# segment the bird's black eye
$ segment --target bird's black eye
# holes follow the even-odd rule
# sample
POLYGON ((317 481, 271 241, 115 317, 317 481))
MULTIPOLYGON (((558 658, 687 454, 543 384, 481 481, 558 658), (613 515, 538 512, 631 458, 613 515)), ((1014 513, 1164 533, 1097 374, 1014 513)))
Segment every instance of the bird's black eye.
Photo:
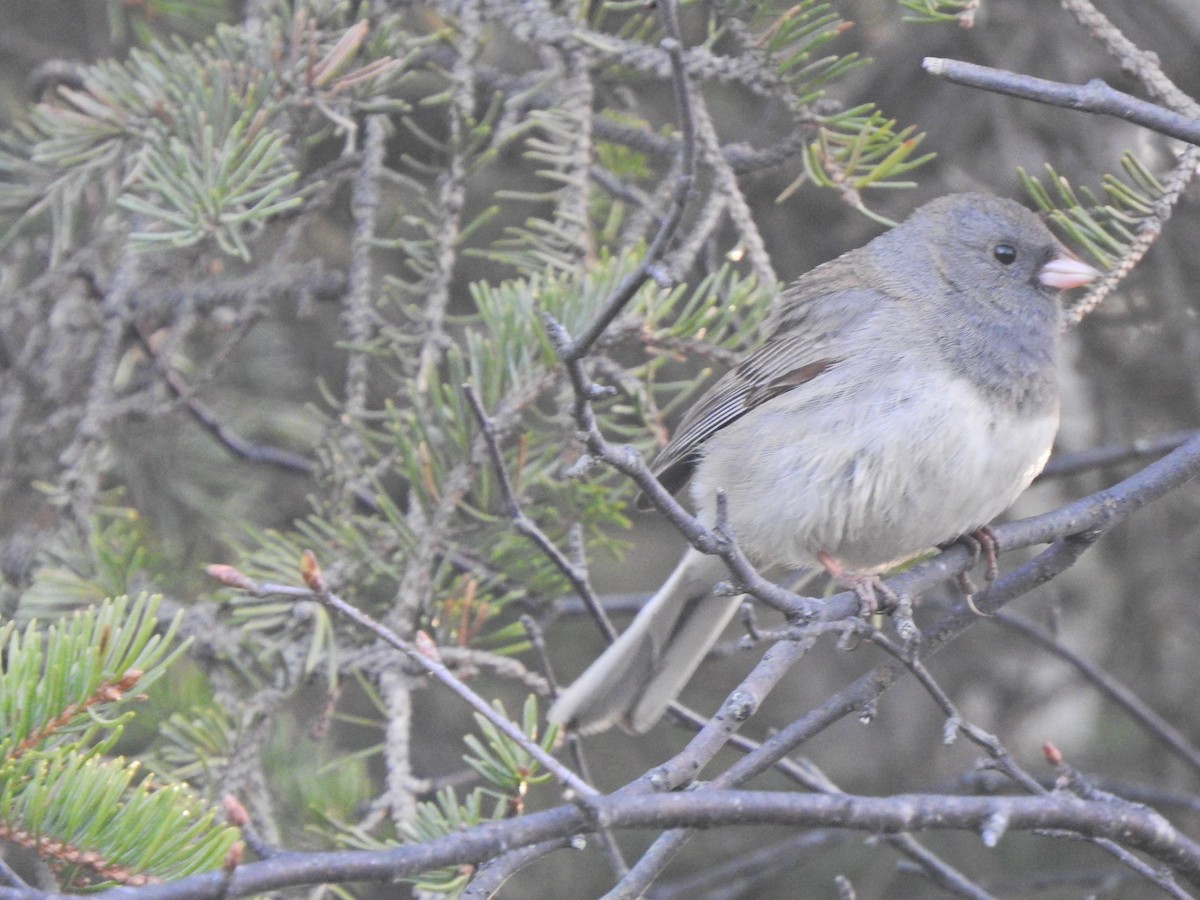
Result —
POLYGON ((993 249, 993 257, 1003 265, 1008 265, 1014 262, 1017 257, 1017 249, 1010 244, 1003 243, 996 245, 993 249))

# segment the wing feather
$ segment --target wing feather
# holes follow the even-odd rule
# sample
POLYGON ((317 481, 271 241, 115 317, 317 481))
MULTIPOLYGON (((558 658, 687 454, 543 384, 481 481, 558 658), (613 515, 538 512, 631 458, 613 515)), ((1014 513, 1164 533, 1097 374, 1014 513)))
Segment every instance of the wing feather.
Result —
POLYGON ((853 342, 850 332, 860 330, 869 316, 862 312, 889 299, 885 294, 859 286, 859 280, 851 275, 853 268, 849 254, 808 272, 780 297, 774 330, 769 338, 711 386, 692 407, 654 461, 653 471, 667 490, 676 491, 688 480, 708 438, 755 408, 787 392, 801 389, 842 362, 853 342))

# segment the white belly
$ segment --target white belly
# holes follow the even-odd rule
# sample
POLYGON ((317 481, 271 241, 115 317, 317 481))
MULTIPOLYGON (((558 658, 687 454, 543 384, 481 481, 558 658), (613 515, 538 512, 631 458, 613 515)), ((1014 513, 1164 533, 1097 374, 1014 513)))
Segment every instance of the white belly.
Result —
POLYGON ((937 388, 917 384, 909 371, 879 385, 873 393, 856 386, 854 402, 831 392, 817 398, 798 391, 769 401, 711 437, 691 482, 694 498, 703 518, 712 522, 717 488, 727 492, 730 522, 740 546, 762 565, 812 566, 816 552, 826 551, 849 570, 863 573, 881 569, 989 523, 1015 500, 1046 463, 1058 424, 1057 408, 1031 418, 1006 409, 988 410, 967 381, 932 379, 937 388))

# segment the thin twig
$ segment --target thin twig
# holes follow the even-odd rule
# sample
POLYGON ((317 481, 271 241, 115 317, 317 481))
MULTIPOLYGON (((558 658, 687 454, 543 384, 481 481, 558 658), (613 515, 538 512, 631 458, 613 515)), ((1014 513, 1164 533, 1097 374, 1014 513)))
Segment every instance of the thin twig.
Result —
POLYGON ((648 900, 695 900, 699 897, 752 897, 758 885, 779 885, 789 871, 814 858, 828 854, 854 836, 849 833, 833 829, 823 829, 816 831, 804 831, 768 845, 743 849, 735 857, 654 888, 647 895, 648 900))
POLYGON ((1057 82, 958 60, 928 57, 923 62, 924 69, 931 74, 955 83, 1055 106, 1115 117, 1194 145, 1200 145, 1200 119, 1168 110, 1163 107, 1116 90, 1100 79, 1093 79, 1082 85, 1057 82))
POLYGON ((938 855, 930 850, 909 833, 895 835, 884 835, 883 840, 910 859, 918 870, 941 888, 958 896, 975 900, 994 900, 994 896, 938 855))
POLYGON ((656 790, 674 790, 696 779, 746 719, 753 714, 767 695, 803 656, 815 641, 815 636, 806 635, 798 639, 784 641, 774 645, 737 687, 728 696, 717 713, 709 719, 683 750, 649 774, 648 783, 656 790))
POLYGON ((570 846, 570 838, 559 837, 521 848, 493 858, 479 866, 468 885, 457 896, 458 900, 491 900, 505 883, 522 869, 553 852, 570 846))
POLYGON ((626 276, 606 301, 597 315, 582 333, 559 352, 564 362, 578 361, 587 355, 596 342, 650 277, 682 221, 683 214, 694 181, 697 149, 690 88, 683 65, 683 49, 678 37, 677 24, 672 29, 669 1, 658 4, 669 36, 660 45, 670 60, 679 126, 682 142, 680 146, 680 170, 672 190, 667 209, 659 229, 636 269, 626 276))
MULTIPOLYGON (((897 646, 867 622, 849 624, 863 631, 865 637, 905 665, 917 680, 934 699, 947 717, 947 728, 952 728, 985 751, 990 758, 993 766, 1033 794, 1047 795, 1051 792, 1043 787, 1033 775, 1020 766, 998 737, 968 722, 961 714, 945 692, 915 654, 897 646)), ((1170 877, 1148 865, 1115 841, 1103 838, 1081 835, 1082 839, 1093 843, 1136 874, 1152 882, 1168 894, 1181 900, 1185 900, 1189 895, 1179 889, 1170 877)), ((994 834, 984 834, 985 841, 996 841, 1007 826, 1005 822, 998 820, 989 826, 994 834)), ((1085 799, 1112 801, 1119 800, 1111 795, 1100 797, 1097 793, 1085 799)))
POLYGON ((1076 669, 1094 687, 1119 706, 1148 732, 1194 770, 1200 773, 1200 749, 1179 730, 1152 709, 1130 690, 1098 666, 1068 648, 1047 631, 1025 618, 1006 612, 995 613, 995 622, 1027 638, 1076 669))
POLYGON ((499 445, 495 427, 473 385, 465 384, 462 389, 479 426, 498 480, 502 498, 514 530, 530 539, 566 578, 610 642, 616 640, 617 632, 592 588, 586 568, 575 564, 554 543, 536 523, 526 515, 514 491, 499 445))
POLYGON ((171 392, 184 406, 200 426, 210 433, 223 446, 234 455, 249 462, 270 465, 301 474, 311 474, 316 465, 313 459, 284 449, 256 444, 243 437, 221 420, 217 414, 195 396, 183 379, 163 361, 142 327, 136 326, 134 332, 144 352, 149 356, 171 392))
MULTIPOLYGON (((532 616, 525 615, 520 618, 540 663, 544 675, 551 686, 552 694, 557 697, 559 689, 549 657, 542 627, 532 616)), ((598 832, 616 879, 622 877, 628 870, 628 865, 613 833, 602 823, 598 823, 598 832)), ((577 734, 568 732, 566 736, 566 746, 574 765, 575 769, 583 780, 589 784, 593 783, 590 767, 585 751, 583 739, 577 734)))
POLYGON ((581 798, 598 797, 598 792, 567 769, 556 759, 531 740, 512 722, 500 714, 478 694, 459 679, 438 659, 402 638, 384 625, 328 590, 317 591, 290 585, 267 583, 254 583, 247 579, 238 587, 255 596, 280 595, 305 599, 315 599, 371 632, 387 644, 399 650, 428 674, 449 688, 508 737, 518 744, 566 786, 581 798))
POLYGON ((1071 476, 1096 469, 1110 467, 1163 455, 1175 449, 1200 434, 1197 430, 1187 430, 1134 440, 1130 443, 1105 445, 1071 453, 1055 453, 1038 476, 1038 480, 1071 476))

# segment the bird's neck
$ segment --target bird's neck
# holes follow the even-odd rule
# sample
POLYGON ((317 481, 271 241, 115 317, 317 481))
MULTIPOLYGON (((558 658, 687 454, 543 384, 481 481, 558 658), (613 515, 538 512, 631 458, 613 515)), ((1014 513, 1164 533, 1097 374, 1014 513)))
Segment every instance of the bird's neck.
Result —
POLYGON ((937 329, 940 352, 951 369, 961 374, 986 396, 1023 415, 1053 410, 1057 403, 1056 357, 1060 327, 1057 306, 1052 303, 1028 305, 1018 311, 995 303, 965 303, 963 310, 968 318, 954 330, 937 329))

